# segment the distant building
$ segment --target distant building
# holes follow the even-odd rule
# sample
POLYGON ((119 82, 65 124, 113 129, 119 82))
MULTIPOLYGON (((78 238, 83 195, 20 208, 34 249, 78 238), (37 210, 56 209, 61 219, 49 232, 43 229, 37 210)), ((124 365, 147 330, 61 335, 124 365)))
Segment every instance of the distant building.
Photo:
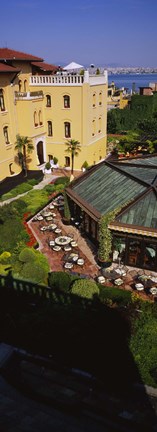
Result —
POLYGON ((124 108, 127 106, 130 99, 130 95, 127 92, 128 89, 125 88, 119 89, 116 88, 114 81, 112 81, 110 85, 108 87, 107 106, 107 109, 108 111, 115 108, 123 109, 124 108))
POLYGON ((139 87, 139 92, 140 96, 144 96, 142 95, 147 96, 152 96, 153 94, 152 88, 148 86, 149 87, 139 87))
POLYGON ((149 84, 149 87, 151 87, 153 92, 157 92, 157 83, 155 82, 153 82, 149 84))
POLYGON ((90 76, 89 72, 85 70, 84 75, 63 72, 59 66, 51 65, 44 62, 42 58, 7 48, 0 48, 0 140, 1 144, 0 161, 0 181, 6 177, 19 173, 20 168, 17 162, 17 154, 15 150, 16 135, 27 136, 31 139, 34 146, 34 150, 29 159, 27 168, 35 170, 42 169, 47 161, 52 161, 55 156, 58 160, 59 167, 71 167, 70 155, 65 152, 66 147, 65 142, 71 138, 77 140, 81 143, 81 151, 75 161, 75 169, 80 170, 85 160, 89 165, 95 164, 105 157, 106 153, 106 133, 107 111, 107 71, 102 74, 90 76))

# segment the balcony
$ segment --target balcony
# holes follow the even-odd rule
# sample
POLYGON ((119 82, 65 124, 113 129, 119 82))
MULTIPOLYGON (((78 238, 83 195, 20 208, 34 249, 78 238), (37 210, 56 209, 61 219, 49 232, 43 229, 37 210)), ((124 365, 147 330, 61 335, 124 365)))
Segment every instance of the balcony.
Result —
POLYGON ((19 92, 15 91, 15 100, 30 100, 39 99, 43 98, 43 91, 39 91, 27 92, 19 92))

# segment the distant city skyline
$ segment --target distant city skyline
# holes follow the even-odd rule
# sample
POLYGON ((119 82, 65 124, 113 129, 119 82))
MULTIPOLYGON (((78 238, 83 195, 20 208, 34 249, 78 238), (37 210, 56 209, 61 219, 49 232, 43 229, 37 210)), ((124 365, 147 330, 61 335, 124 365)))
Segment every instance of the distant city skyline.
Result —
POLYGON ((72 0, 62 0, 58 1, 48 0, 6 0, 1 6, 0 47, 6 47, 32 54, 43 58, 45 62, 63 66, 72 61, 79 63, 87 67, 92 63, 98 66, 115 65, 119 66, 142 67, 157 67, 157 59, 155 55, 155 42, 157 38, 157 29, 156 25, 157 9, 157 2, 154 0, 105 0, 80 0, 77 3, 72 0))

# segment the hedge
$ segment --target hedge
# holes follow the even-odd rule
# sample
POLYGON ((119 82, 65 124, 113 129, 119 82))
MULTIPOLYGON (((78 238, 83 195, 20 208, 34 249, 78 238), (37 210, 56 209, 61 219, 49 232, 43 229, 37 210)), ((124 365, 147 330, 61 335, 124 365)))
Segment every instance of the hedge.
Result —
POLYGON ((62 177, 58 177, 55 181, 54 184, 57 185, 61 184, 65 186, 66 185, 68 185, 70 181, 69 177, 64 177, 66 176, 62 177))
POLYGON ((49 275, 48 281, 49 287, 53 288, 54 290, 58 290, 66 292, 68 292, 70 288, 71 282, 71 278, 69 274, 65 272, 51 272, 49 275))
POLYGON ((112 302, 117 304, 120 305, 127 305, 131 303, 132 301, 131 293, 130 291, 126 291, 118 288, 112 287, 106 287, 99 284, 98 284, 100 292, 99 296, 100 300, 102 303, 106 303, 107 298, 108 299, 112 300, 112 302))
POLYGON ((95 294, 98 295, 99 295, 99 288, 97 284, 94 281, 81 279, 79 280, 77 280, 72 284, 71 293, 79 296, 80 297, 86 298, 88 299, 92 299, 95 294))

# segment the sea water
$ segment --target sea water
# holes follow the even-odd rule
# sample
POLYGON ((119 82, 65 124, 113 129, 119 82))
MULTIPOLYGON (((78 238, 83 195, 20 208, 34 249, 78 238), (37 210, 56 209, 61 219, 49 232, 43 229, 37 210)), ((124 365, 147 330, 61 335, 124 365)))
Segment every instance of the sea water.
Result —
POLYGON ((139 87, 147 87, 151 84, 149 83, 157 83, 157 75, 156 73, 148 74, 133 74, 127 73, 129 74, 108 74, 108 82, 110 85, 112 81, 114 82, 116 87, 121 88, 123 87, 128 89, 128 91, 131 91, 134 84, 135 91, 138 92, 139 92, 139 87))

